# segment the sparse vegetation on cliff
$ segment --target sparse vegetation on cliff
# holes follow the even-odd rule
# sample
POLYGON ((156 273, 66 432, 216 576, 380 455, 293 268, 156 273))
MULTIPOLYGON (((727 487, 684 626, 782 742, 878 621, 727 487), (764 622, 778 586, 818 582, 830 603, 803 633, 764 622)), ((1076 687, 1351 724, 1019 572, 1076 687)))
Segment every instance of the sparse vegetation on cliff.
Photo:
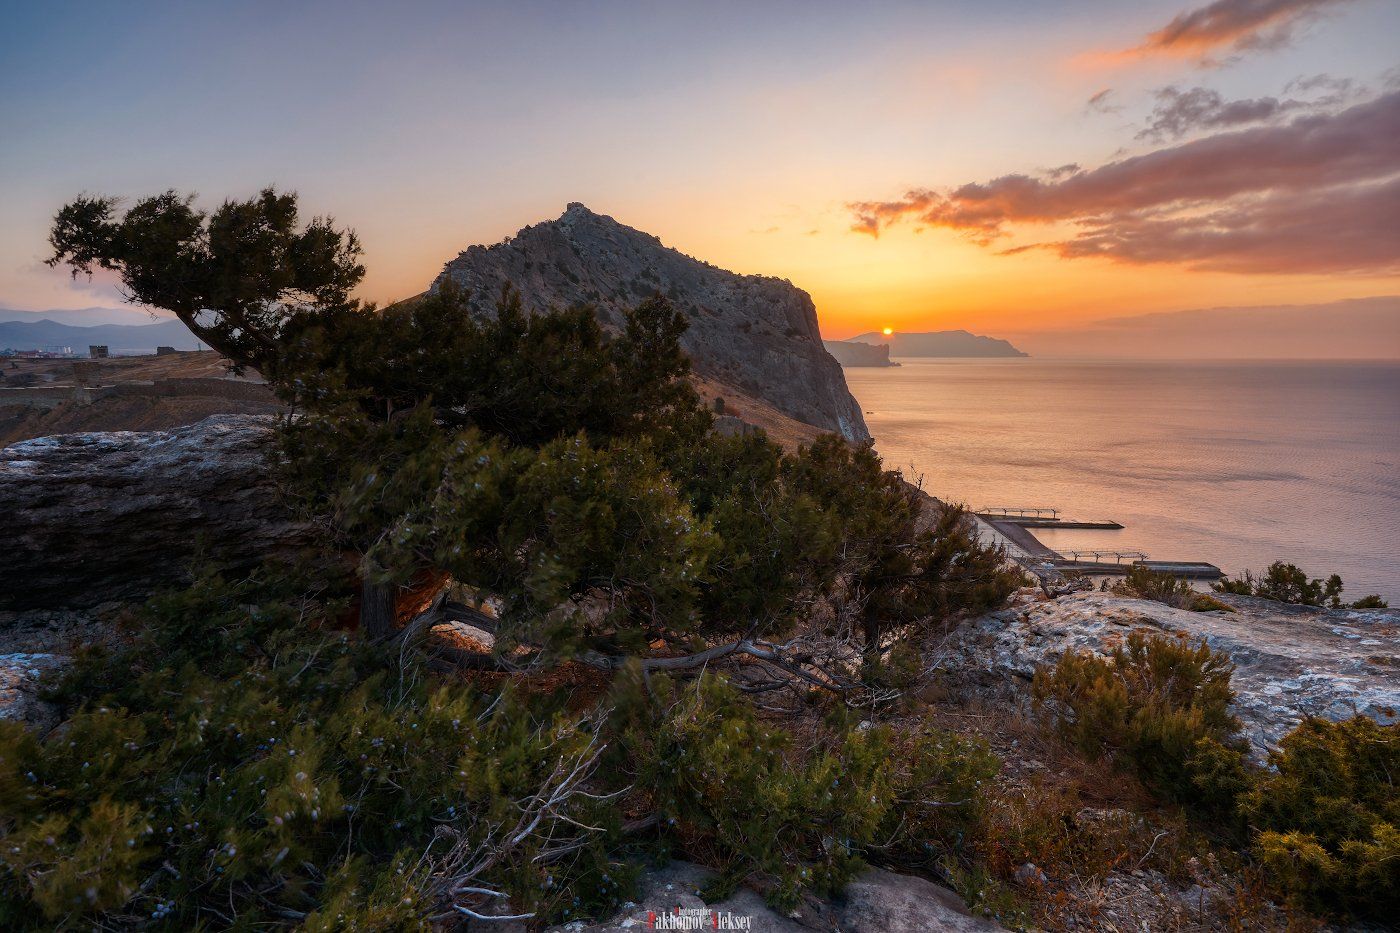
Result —
POLYGON ((1033 688, 1037 702, 1048 708, 1062 737, 1089 756, 1108 756, 1167 798, 1208 813, 1230 813, 1237 795, 1244 787, 1244 752, 1237 719, 1229 712, 1231 663, 1202 644, 1194 646, 1178 638, 1134 632, 1106 658, 1090 654, 1067 653, 1054 668, 1038 672, 1033 688))
POLYGON ((1270 758, 1273 771, 1248 764, 1238 733, 1239 724, 1229 712, 1231 663, 1205 646, 1136 632, 1107 658, 1071 653, 1036 675, 1035 694, 1061 736, 1092 756, 1107 756, 1165 797, 1208 821, 1209 832, 1227 839, 1242 836, 1279 899, 1324 915, 1386 921, 1400 905, 1394 862, 1400 855, 1400 794, 1395 784, 1400 771, 1400 725, 1383 726, 1362 715, 1338 723, 1310 717, 1284 738, 1270 758))

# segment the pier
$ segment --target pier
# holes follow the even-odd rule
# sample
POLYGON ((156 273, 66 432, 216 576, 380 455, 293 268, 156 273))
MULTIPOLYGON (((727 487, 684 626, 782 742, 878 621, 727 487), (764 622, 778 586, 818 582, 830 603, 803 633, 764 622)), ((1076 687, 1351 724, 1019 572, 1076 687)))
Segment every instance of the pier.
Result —
POLYGON ((1085 520, 1068 519, 1060 517, 1057 509, 1045 507, 990 507, 974 512, 978 517, 991 522, 1004 522, 1014 524, 1024 528, 1047 528, 1101 530, 1119 530, 1124 527, 1121 523, 1107 519, 1085 520))
POLYGON ((991 532, 993 538, 1008 546, 1008 551, 1022 566, 1036 574, 1077 574, 1091 576, 1121 576, 1138 566, 1188 579, 1216 580, 1226 576, 1221 569, 1207 562, 1150 560, 1144 551, 1130 548, 1087 548, 1058 552, 1039 541, 1030 529, 1039 528, 1106 530, 1121 530, 1125 526, 1113 520, 1074 520, 1061 517, 1058 509, 1045 506, 985 507, 973 513, 980 523, 991 532))

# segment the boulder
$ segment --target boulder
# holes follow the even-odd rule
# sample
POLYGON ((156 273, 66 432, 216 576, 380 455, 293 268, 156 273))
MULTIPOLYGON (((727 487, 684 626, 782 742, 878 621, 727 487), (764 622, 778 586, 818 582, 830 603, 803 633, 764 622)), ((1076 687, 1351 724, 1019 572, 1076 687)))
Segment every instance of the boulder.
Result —
POLYGON ((280 502, 267 457, 274 421, 273 416, 215 415, 195 424, 166 431, 71 434, 36 438, 0 449, 0 513, 6 517, 6 546, 0 549, 0 610, 85 606, 115 600, 140 599, 159 586, 181 581, 197 551, 231 566, 251 566, 270 555, 309 541, 312 529, 296 520, 280 502))
POLYGON ((0 655, 0 720, 18 722, 40 733, 45 733, 57 725, 59 718, 58 709, 40 697, 44 675, 69 665, 70 659, 64 656, 36 653, 11 653, 0 655))
POLYGON ((708 904, 699 893, 716 877, 713 872, 687 862, 675 862, 643 876, 638 901, 628 903, 610 919, 594 923, 577 921, 549 928, 552 933, 621 933, 661 928, 652 918, 669 914, 693 925, 674 928, 696 930, 747 930, 756 933, 810 933, 816 931, 851 933, 971 933, 1002 930, 1001 926, 971 915, 957 894, 925 879, 870 868, 851 882, 839 897, 824 901, 808 897, 798 909, 786 915, 773 910, 757 892, 743 887, 725 899, 708 904))

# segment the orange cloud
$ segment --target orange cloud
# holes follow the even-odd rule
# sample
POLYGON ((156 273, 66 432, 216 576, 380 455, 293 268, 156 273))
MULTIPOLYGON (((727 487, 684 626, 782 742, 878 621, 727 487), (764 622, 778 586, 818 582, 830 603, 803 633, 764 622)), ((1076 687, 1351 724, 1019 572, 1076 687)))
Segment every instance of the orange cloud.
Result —
POLYGON ((1082 231, 1071 239, 1015 249, 1048 248, 1067 258, 1097 256, 1135 263, 1176 262, 1199 268, 1245 272, 1391 271, 1400 267, 1400 226, 1394 222, 1400 202, 1400 91, 1335 113, 1300 117, 1287 124, 1223 133, 1059 177, 1014 174, 945 191, 916 188, 898 200, 851 202, 854 231, 875 235, 891 224, 911 220, 916 226, 952 228, 985 245, 1008 234, 1012 225, 1072 223, 1082 231))

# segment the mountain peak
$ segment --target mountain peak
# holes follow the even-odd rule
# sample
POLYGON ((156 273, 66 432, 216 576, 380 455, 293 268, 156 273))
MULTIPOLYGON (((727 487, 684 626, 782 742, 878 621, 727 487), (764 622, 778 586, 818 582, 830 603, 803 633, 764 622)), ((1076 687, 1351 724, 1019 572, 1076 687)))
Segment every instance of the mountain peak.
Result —
POLYGON ((473 314, 490 315, 503 284, 517 288, 528 311, 591 304, 603 326, 618 331, 625 323, 627 312, 649 297, 664 295, 688 318, 689 326, 681 341, 700 377, 763 401, 785 415, 860 442, 869 437, 860 409, 846 386, 839 365, 823 348, 811 296, 784 280, 723 270, 670 248, 654 236, 597 213, 579 202, 570 202, 559 218, 528 226, 498 244, 471 246, 448 263, 432 287, 449 278, 468 292, 473 314))

